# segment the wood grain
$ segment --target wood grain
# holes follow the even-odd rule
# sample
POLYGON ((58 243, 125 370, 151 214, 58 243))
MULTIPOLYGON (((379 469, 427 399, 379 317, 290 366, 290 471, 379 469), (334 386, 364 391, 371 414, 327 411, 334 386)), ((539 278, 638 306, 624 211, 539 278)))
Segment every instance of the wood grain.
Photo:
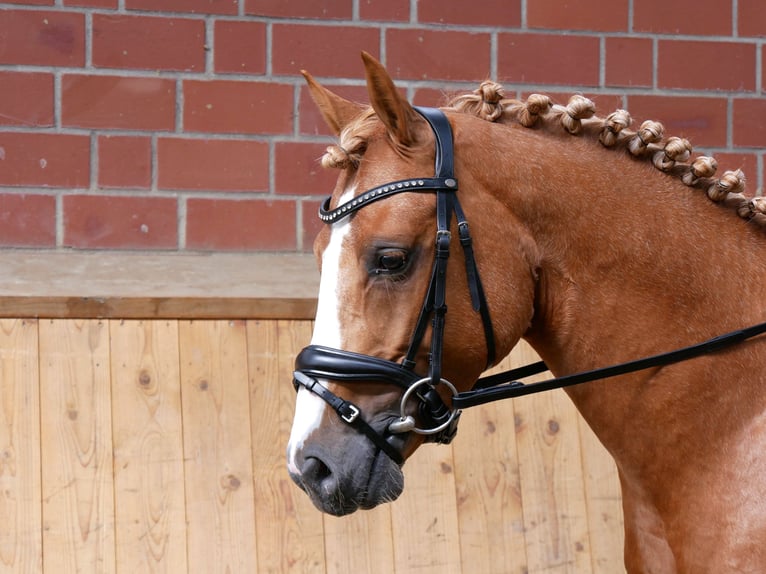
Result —
MULTIPOLYGON (((558 390, 515 399, 516 428, 526 536, 528 568, 529 573, 548 572, 580 574, 592 572, 587 525, 587 509, 584 499, 584 486, 580 450, 577 411, 564 393, 558 390)), ((533 362, 537 357, 526 344, 522 343, 513 350, 519 364, 533 362)))
POLYGON ((0 317, 19 318, 28 317, 64 318, 177 319, 314 318, 318 289, 318 273, 313 256, 304 254, 241 254, 117 253, 0 251, 0 317))
POLYGON ((582 417, 578 421, 582 457, 583 475, 585 482, 585 500, 587 507, 588 524, 593 572, 597 574, 617 574, 625 572, 623 556, 618 550, 624 547, 624 528, 620 484, 614 461, 582 417))
POLYGON ((188 572, 204 574, 250 572, 257 572, 253 484, 253 471, 250 444, 251 438, 248 384, 246 331, 244 322, 228 321, 182 321, 179 325, 180 368, 183 421, 188 558, 188 572))
POLYGON ((459 539, 460 533, 458 523, 453 452, 451 445, 424 445, 405 464, 405 491, 391 507, 396 572, 432 572, 461 573, 461 564, 459 539))
POLYGON ((359 511, 349 516, 338 518, 324 515, 324 531, 327 574, 355 574, 361 572, 373 574, 387 574, 395 571, 394 546, 390 505, 385 505, 369 511, 359 511))
POLYGON ((114 505, 109 341, 107 324, 97 320, 70 321, 46 320, 39 324, 40 367, 43 547, 44 567, 48 572, 71 573, 93 572, 107 574, 115 572, 114 505))
POLYGON ((248 323, 248 357, 251 376, 251 402, 253 459, 255 467, 255 499, 258 510, 256 520, 259 556, 259 572, 275 573, 325 572, 324 532, 321 514, 315 509, 307 497, 289 479, 286 468, 285 450, 292 421, 295 392, 291 383, 295 350, 307 345, 311 335, 311 323, 307 321, 284 321, 274 322, 252 321, 248 323))
POLYGON ((112 366, 113 428, 117 567, 120 572, 172 573, 186 570, 186 523, 178 338, 178 326, 176 321, 115 321, 109 322, 112 366))
POLYGON ((42 558, 40 420, 37 322, 33 320, 9 319, 0 321, 0 573, 36 574, 42 571, 42 558))
MULTIPOLYGON (((464 412, 461 419, 459 433, 453 444, 460 533, 460 543, 463 572, 473 571, 487 573, 505 574, 525 572, 527 563, 518 455, 514 427, 514 401, 505 401, 481 406, 464 412)), ((490 372, 495 372, 516 366, 508 357, 490 372)))

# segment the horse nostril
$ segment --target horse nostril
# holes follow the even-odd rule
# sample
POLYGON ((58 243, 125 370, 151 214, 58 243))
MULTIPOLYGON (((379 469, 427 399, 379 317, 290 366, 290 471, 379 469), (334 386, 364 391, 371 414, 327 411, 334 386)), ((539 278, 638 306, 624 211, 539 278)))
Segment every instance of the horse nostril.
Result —
POLYGON ((315 492, 319 492, 321 488, 324 492, 329 493, 333 492, 337 488, 337 483, 331 469, 321 459, 314 457, 307 457, 304 462, 301 474, 301 479, 306 487, 315 492))

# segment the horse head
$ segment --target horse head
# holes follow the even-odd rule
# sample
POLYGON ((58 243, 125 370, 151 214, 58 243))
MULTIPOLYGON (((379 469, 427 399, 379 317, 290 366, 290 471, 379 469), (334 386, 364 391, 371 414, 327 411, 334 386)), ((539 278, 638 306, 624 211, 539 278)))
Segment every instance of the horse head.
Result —
MULTIPOLYGON (((477 171, 461 172, 462 158, 455 155, 453 173, 451 140, 453 136, 467 147, 470 134, 440 112, 417 110, 401 95, 380 62, 363 53, 371 107, 363 107, 339 97, 305 74, 312 97, 338 141, 323 157, 322 165, 340 169, 337 185, 319 213, 326 224, 313 245, 321 273, 317 312, 312 341, 296 360, 295 384, 298 392, 294 421, 288 447, 288 467, 291 477, 323 512, 341 515, 396 499, 403 489, 402 463, 425 441, 448 442, 454 434, 458 415, 449 404, 453 393, 469 389, 486 366, 505 355, 528 327, 534 310, 534 252, 521 227, 509 235, 507 219, 502 225, 491 215, 499 209, 495 199, 484 194, 477 171), (488 265, 488 245, 505 245, 493 255, 492 268, 488 265), (511 278, 513 294, 506 293, 507 277, 511 278)), ((465 115, 460 121, 485 123, 465 115)))

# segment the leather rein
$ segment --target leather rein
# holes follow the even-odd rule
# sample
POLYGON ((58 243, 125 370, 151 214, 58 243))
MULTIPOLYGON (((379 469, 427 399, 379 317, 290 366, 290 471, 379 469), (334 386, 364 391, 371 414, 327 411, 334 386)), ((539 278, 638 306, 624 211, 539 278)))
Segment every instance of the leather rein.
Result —
POLYGON ((395 181, 372 189, 330 210, 330 197, 319 208, 319 218, 330 225, 374 202, 402 192, 431 192, 436 194, 437 216, 436 248, 430 283, 404 360, 400 363, 376 357, 318 345, 308 345, 296 357, 293 384, 297 390, 302 387, 317 395, 336 411, 341 420, 366 436, 395 462, 402 464, 404 460, 400 451, 387 440, 393 436, 409 432, 425 435, 428 442, 449 443, 455 436, 461 409, 490 402, 584 383, 686 360, 727 347, 766 332, 766 322, 722 335, 701 343, 669 352, 615 365, 527 384, 518 380, 549 370, 543 361, 478 379, 470 391, 460 392, 448 381, 441 376, 442 354, 446 313, 446 272, 451 240, 450 221, 455 214, 460 244, 464 253, 467 280, 473 308, 481 316, 487 348, 487 367, 495 361, 495 342, 489 310, 475 260, 469 228, 456 194, 458 187, 454 174, 453 138, 450 124, 441 109, 415 107, 427 121, 436 137, 435 177, 395 181), (333 393, 322 384, 321 380, 334 380, 342 383, 375 382, 394 384, 403 389, 399 419, 389 423, 383 432, 379 432, 365 419, 357 406, 333 393), (424 377, 415 373, 416 356, 429 324, 432 328, 429 361, 429 375, 424 377), (414 417, 405 413, 410 398, 419 400, 418 415, 425 428, 417 427, 414 417), (451 406, 447 405, 438 392, 438 387, 447 388, 452 397, 451 406))

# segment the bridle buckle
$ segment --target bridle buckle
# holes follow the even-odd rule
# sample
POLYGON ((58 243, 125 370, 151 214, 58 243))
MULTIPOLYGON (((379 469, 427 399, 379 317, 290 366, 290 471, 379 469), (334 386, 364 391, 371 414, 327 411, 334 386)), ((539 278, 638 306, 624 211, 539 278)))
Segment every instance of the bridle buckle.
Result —
POLYGON ((340 414, 341 419, 348 424, 352 424, 356 420, 360 413, 360 409, 351 403, 346 403, 345 407, 349 410, 347 413, 340 414))

